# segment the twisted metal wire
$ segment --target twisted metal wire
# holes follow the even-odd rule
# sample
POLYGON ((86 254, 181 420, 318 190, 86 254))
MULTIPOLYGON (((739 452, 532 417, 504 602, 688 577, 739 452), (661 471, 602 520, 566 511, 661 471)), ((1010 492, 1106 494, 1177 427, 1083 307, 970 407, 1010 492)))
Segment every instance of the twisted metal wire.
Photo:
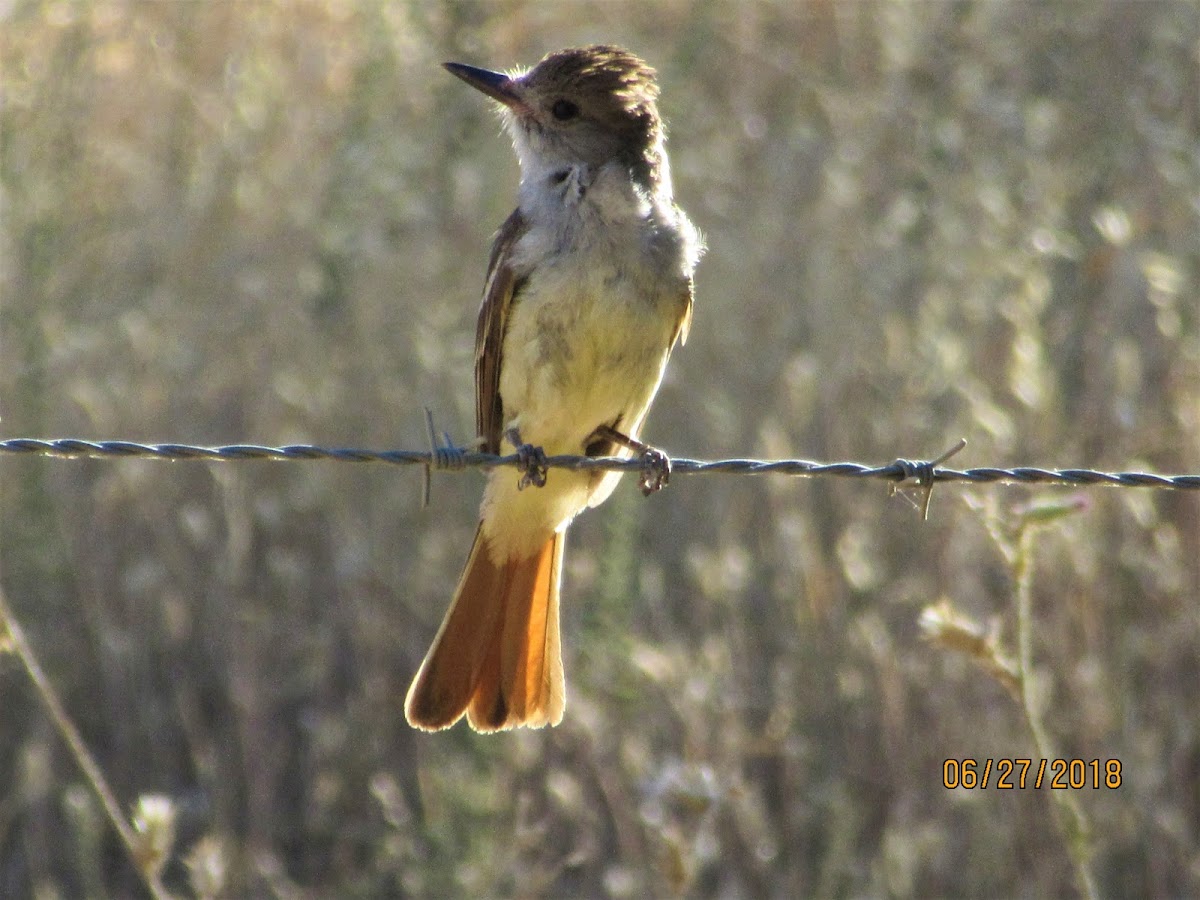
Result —
MULTIPOLYGON (((872 478, 895 482, 914 481, 926 487, 943 482, 1045 484, 1049 485, 1143 487, 1200 491, 1200 475, 1167 475, 1144 472, 1105 472, 1082 468, 1054 469, 1035 467, 951 469, 940 464, 962 446, 932 461, 897 460, 878 467, 855 462, 824 463, 799 459, 768 460, 744 458, 705 460, 672 457, 671 474, 784 475, 811 478, 819 477, 872 478)), ((425 450, 370 450, 358 448, 333 448, 302 444, 277 447, 243 444, 205 447, 178 443, 148 444, 125 441, 14 438, 0 441, 0 454, 49 456, 63 458, 137 458, 224 461, 241 460, 371 462, 422 466, 435 471, 458 471, 468 468, 522 467, 528 462, 517 455, 497 455, 466 450, 446 444, 425 450)), ((547 457, 542 461, 547 468, 643 472, 646 463, 640 458, 593 457, 564 455, 547 457)))

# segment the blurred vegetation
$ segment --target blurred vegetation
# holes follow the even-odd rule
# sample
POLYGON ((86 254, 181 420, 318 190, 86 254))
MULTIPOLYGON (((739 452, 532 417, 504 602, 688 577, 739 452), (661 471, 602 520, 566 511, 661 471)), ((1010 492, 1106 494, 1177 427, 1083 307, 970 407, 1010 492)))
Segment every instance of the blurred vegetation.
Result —
MULTIPOLYGON (((438 68, 448 58, 497 67, 534 63, 545 51, 601 39, 628 45, 660 69, 678 197, 708 237, 690 343, 676 356, 646 434, 670 453, 866 460, 934 455, 966 436, 958 463, 1200 471, 1200 12, 1192 2, 681 3, 11 2, 0 8, 0 428, 5 436, 423 447, 422 404, 460 441, 471 434, 474 320, 490 235, 513 204, 517 166, 486 102, 438 68)), ((335 464, 98 462, 8 458, 0 462, 0 575, 12 606, 127 811, 145 794, 170 797, 175 851, 162 873, 171 889, 229 896, 801 896, 1060 895, 1075 890, 1072 864, 1047 791, 945 790, 944 759, 1032 756, 1024 714, 1000 679, 921 635, 920 611, 944 599, 1014 648, 1014 572, 995 538, 1037 500, 1066 494, 1005 487, 939 487, 928 523, 876 484, 688 477, 644 502, 631 482, 572 529, 563 608, 569 699, 564 725, 542 733, 417 735, 403 724, 402 696, 443 612, 473 530, 479 475, 435 477, 433 508, 421 511, 417 474, 335 464)), ((1200 500, 1184 493, 1093 489, 1083 509, 1038 531, 1031 585, 1032 653, 1045 729, 1060 756, 1122 760, 1121 789, 1080 791, 1097 884, 1107 896, 1200 895, 1200 500)), ((0 656, 0 896, 140 896, 140 882, 11 656, 0 656)))

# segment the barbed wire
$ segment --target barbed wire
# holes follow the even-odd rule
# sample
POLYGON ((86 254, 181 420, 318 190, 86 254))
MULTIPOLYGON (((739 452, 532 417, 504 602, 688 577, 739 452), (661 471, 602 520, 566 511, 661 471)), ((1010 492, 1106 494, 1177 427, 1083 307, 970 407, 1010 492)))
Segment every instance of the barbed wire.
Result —
MULTIPOLYGON (((848 461, 827 463, 800 459, 767 459, 737 458, 710 460, 671 457, 670 474, 782 475, 807 478, 828 477, 879 479, 894 482, 914 481, 926 485, 949 482, 1138 487, 1200 491, 1200 474, 1168 475, 1136 471, 1107 472, 1084 468, 1000 467, 950 468, 940 464, 966 445, 962 442, 950 451, 931 461, 899 459, 877 466, 848 461)), ((422 466, 435 471, 456 471, 471 468, 489 469, 504 466, 527 468, 530 460, 521 454, 499 455, 444 445, 424 450, 376 450, 296 444, 276 447, 250 444, 203 446, 175 443, 149 444, 118 440, 94 441, 67 438, 51 439, 16 438, 0 440, 0 454, 77 458, 140 458, 174 460, 240 461, 249 460, 288 461, 328 461, 422 466)), ((538 464, 552 470, 643 472, 647 463, 640 457, 628 458, 557 455, 538 459, 538 464)))

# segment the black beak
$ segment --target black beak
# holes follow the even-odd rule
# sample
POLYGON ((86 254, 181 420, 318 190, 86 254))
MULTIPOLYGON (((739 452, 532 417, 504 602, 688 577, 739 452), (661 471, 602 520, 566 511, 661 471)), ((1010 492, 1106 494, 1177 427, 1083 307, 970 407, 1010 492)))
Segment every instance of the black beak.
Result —
POLYGON ((524 106, 523 102, 516 88, 516 80, 502 73, 460 63, 446 62, 444 68, 470 85, 508 107, 515 109, 524 106))

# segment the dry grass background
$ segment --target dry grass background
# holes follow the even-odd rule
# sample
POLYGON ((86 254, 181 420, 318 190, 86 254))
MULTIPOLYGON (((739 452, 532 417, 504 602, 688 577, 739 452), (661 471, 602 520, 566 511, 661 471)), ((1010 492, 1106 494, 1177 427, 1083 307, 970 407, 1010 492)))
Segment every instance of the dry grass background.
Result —
MULTIPOLYGON (((674 360, 647 437, 678 456, 761 455, 875 461, 934 454, 967 436, 962 463, 1200 470, 1200 12, 1186 2, 459 3, 12 2, 0 8, 0 429, 3 435, 415 447, 424 445, 423 404, 460 440, 471 430, 473 324, 490 235, 513 203, 517 169, 491 110, 438 63, 530 64, 551 48, 605 39, 632 47, 660 69, 678 196, 708 237, 691 340, 674 360)), ((645 502, 631 483, 572 530, 563 610, 570 702, 561 728, 493 737, 415 734, 403 724, 402 696, 441 615, 473 531, 479 476, 437 477, 432 509, 421 511, 416 474, 329 464, 0 460, 0 579, 67 707, 128 809, 145 793, 171 797, 178 833, 164 881, 181 894, 198 887, 184 859, 225 865, 225 896, 800 896, 1063 895, 1076 880, 1048 791, 944 790, 943 759, 1030 756, 1034 748, 1018 703, 969 660, 922 639, 920 610, 943 598, 1014 646, 1014 573, 1001 548, 1029 503, 1074 495, 1009 487, 939 489, 928 524, 876 484, 690 477, 645 502)), ((1110 897, 1200 894, 1200 501, 1193 495, 1094 489, 1084 509, 1037 532, 1032 589, 1037 706, 1060 756, 1122 760, 1122 788, 1079 792, 1097 885, 1110 897)), ((0 896, 139 896, 141 885, 11 655, 0 657, 0 896)))

